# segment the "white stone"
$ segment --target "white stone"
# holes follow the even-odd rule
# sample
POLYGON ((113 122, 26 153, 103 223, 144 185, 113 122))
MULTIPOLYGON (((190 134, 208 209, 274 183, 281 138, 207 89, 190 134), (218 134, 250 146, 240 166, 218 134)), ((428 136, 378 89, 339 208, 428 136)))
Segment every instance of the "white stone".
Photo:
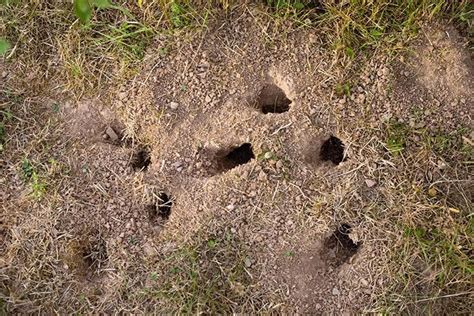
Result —
POLYGON ((376 182, 370 179, 366 179, 365 182, 367 186, 367 187, 371 188, 375 186, 376 184, 376 182))
POLYGON ((169 107, 171 108, 169 109, 176 110, 178 108, 179 104, 176 102, 170 102, 169 107))

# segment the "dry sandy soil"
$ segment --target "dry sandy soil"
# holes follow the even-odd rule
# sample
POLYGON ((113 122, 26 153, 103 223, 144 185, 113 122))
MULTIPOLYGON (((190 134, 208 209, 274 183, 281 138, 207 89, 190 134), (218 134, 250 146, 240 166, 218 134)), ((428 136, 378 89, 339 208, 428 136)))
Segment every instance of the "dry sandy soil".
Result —
MULTIPOLYGON (((472 155, 472 151, 473 63, 465 40, 452 26, 428 25, 406 53, 392 57, 381 52, 376 58, 360 56, 344 68, 324 46, 319 35, 310 29, 269 36, 265 25, 247 10, 220 22, 198 36, 170 44, 160 40, 149 50, 140 73, 130 81, 108 88, 95 98, 78 100, 64 98, 62 92, 53 90, 32 93, 26 89, 15 101, 4 92, 1 107, 10 110, 14 118, 6 123, 7 143, 1 158, 0 291, 5 310, 11 312, 78 313, 145 312, 214 312, 357 313, 365 311, 472 311, 472 291, 466 290, 473 278, 438 287, 434 277, 440 267, 425 264, 423 249, 413 250, 404 238, 413 226, 435 224, 448 231, 455 224, 472 225, 472 155), (447 147, 435 152, 437 135, 453 135, 447 147), (398 302, 409 297, 412 303, 401 306, 398 302), (336 88, 347 83, 351 93, 336 88)), ((3 65, 2 85, 22 81, 10 65, 3 65)), ((459 251, 472 259, 472 235, 467 237, 459 251)))

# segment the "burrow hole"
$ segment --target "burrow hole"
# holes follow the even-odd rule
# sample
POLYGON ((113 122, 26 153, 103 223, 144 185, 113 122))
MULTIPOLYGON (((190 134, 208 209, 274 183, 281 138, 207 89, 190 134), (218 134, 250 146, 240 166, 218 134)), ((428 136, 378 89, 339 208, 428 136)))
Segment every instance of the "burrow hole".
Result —
POLYGON ((266 84, 262 89, 259 94, 257 98, 257 102, 256 106, 260 109, 262 113, 266 114, 271 113, 283 113, 288 111, 292 102, 286 95, 283 90, 274 84, 266 84))
POLYGON ((97 239, 90 241, 83 247, 82 252, 82 257, 88 272, 96 273, 106 265, 108 259, 107 248, 106 243, 104 239, 99 236, 97 239))
POLYGON ((351 227, 349 224, 343 223, 334 231, 332 235, 328 237, 325 241, 326 255, 326 259, 331 262, 332 262, 334 266, 338 266, 348 261, 352 256, 356 254, 361 244, 362 243, 357 243, 352 240, 349 235, 351 232, 351 227))
POLYGON ((173 202, 171 196, 165 193, 160 193, 158 196, 157 201, 153 204, 148 205, 147 208, 149 219, 154 223, 159 224, 163 224, 167 220, 168 220, 171 213, 173 202))
POLYGON ((132 168, 136 171, 147 170, 147 169, 151 163, 151 157, 149 148, 145 147, 141 147, 135 151, 132 157, 131 164, 132 168))
POLYGON ((320 149, 320 159, 323 161, 330 161, 336 165, 344 161, 344 152, 345 146, 343 142, 338 138, 334 136, 330 136, 326 141, 324 141, 320 149))
POLYGON ((219 173, 227 171, 241 165, 245 164, 249 162, 255 158, 252 147, 251 143, 243 143, 242 145, 234 147, 229 150, 223 150, 216 153, 215 158, 215 173, 219 173))

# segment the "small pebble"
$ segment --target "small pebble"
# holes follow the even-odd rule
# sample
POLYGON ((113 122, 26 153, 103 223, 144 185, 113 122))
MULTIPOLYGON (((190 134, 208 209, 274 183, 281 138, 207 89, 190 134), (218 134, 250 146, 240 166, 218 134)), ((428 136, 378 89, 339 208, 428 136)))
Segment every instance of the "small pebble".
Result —
POLYGON ((376 182, 372 180, 368 179, 366 179, 365 182, 368 188, 371 188, 375 186, 376 184, 376 182))
POLYGON ((246 267, 248 268, 251 267, 252 263, 250 259, 251 258, 246 257, 244 262, 246 267))
POLYGON ((179 104, 176 102, 170 102, 169 107, 171 108, 169 109, 176 110, 178 108, 179 104))
POLYGON ((110 140, 114 142, 118 140, 119 137, 118 136, 116 132, 109 126, 108 128, 107 126, 106 133, 107 135, 110 140))

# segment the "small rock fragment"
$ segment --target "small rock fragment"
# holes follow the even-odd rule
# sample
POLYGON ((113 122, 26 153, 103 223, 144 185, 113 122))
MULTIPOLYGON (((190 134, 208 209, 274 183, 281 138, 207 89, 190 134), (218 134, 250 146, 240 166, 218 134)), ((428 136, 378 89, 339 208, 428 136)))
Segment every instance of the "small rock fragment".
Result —
POLYGON ((248 268, 251 267, 252 263, 250 259, 251 258, 246 257, 244 262, 246 267, 248 268))
POLYGON ((179 104, 176 102, 170 102, 169 107, 171 108, 169 109, 176 110, 178 108, 179 104))
POLYGON ((114 142, 118 140, 119 138, 117 134, 114 130, 114 129, 109 126, 108 128, 107 126, 106 133, 110 140, 114 142))
POLYGON ((375 186, 376 184, 376 182, 370 179, 366 179, 365 182, 368 188, 371 188, 375 186))
POLYGON ((182 166, 183 165, 181 161, 178 161, 174 162, 171 166, 175 168, 176 169, 182 166))

